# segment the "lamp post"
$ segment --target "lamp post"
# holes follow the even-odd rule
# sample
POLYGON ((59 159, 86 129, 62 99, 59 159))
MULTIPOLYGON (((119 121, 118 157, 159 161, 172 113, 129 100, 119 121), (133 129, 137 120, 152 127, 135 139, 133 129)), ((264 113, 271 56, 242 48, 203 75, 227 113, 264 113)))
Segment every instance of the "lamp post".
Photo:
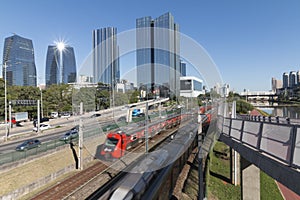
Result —
POLYGON ((42 89, 40 89, 41 95, 41 117, 43 118, 44 117, 43 114, 43 102, 42 89))
POLYGON ((8 132, 7 119, 7 81, 6 74, 6 70, 7 66, 5 61, 4 64, 4 87, 5 103, 4 107, 5 105, 4 111, 5 109, 4 113, 5 111, 5 140, 7 141, 8 136, 8 132))

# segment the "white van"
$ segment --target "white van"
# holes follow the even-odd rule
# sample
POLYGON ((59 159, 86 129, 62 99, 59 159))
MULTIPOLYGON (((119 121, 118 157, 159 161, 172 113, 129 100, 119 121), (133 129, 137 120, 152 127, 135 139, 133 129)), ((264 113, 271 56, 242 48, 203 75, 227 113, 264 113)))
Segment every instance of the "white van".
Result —
POLYGON ((51 118, 58 118, 58 112, 51 112, 51 118))

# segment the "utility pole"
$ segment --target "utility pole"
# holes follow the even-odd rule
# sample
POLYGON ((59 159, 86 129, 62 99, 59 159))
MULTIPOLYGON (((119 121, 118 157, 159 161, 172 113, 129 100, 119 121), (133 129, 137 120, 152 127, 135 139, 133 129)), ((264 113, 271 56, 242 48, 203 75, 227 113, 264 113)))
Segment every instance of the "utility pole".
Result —
POLYGON ((4 84, 5 92, 5 139, 7 142, 8 138, 8 134, 7 119, 7 84, 6 69, 7 71, 6 66, 7 68, 6 63, 5 61, 4 66, 4 76, 5 86, 4 84))
POLYGON ((11 105, 11 101, 9 101, 9 129, 8 134, 12 133, 11 132, 12 120, 11 110, 12 111, 11 105))
POLYGON ((145 121, 145 153, 148 153, 148 100, 146 103, 145 121))
POLYGON ((80 106, 80 114, 79 129, 79 136, 78 151, 79 156, 78 161, 78 166, 79 170, 82 170, 83 168, 82 156, 83 142, 83 138, 82 123, 83 108, 83 104, 81 101, 80 106))
POLYGON ((37 133, 40 133, 40 100, 37 100, 37 133))

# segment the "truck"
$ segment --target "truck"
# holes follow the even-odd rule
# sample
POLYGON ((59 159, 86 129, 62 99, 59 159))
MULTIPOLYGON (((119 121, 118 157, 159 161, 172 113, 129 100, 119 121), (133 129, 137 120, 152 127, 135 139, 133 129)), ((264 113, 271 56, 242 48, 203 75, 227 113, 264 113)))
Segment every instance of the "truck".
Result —
POLYGON ((15 123, 28 121, 28 112, 19 112, 15 113, 12 113, 11 119, 12 117, 12 123, 15 122, 15 123))

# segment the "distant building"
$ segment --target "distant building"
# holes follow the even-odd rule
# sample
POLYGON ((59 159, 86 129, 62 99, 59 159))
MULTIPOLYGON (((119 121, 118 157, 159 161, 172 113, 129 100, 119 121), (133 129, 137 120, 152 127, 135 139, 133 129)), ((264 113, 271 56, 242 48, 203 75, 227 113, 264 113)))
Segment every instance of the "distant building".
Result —
POLYGON ((297 84, 297 75, 295 71, 291 71, 289 75, 289 87, 294 88, 297 84))
MULTIPOLYGON (((32 40, 28 39, 22 37, 17 35, 13 35, 13 36, 5 38, 3 54, 3 64, 6 63, 6 77, 8 85, 29 86, 37 86, 36 69, 34 54, 34 50, 32 40)), ((4 77, 5 70, 3 65, 2 73, 4 77)))
POLYGON ((119 83, 120 79, 119 56, 119 50, 117 44, 117 29, 113 27, 109 27, 105 28, 98 29, 93 31, 93 72, 94 82, 96 83, 100 82, 105 84, 109 84, 111 86, 114 84, 119 83))
POLYGON ((223 84, 222 86, 218 83, 210 90, 216 92, 218 94, 222 97, 228 97, 230 88, 229 84, 223 84))
POLYGON ((297 74, 297 85, 300 86, 300 71, 298 71, 297 74))
POLYGON ((46 61, 46 72, 45 76, 46 80, 46 85, 47 87, 53 84, 58 84, 62 83, 66 84, 71 83, 75 83, 76 81, 77 74, 75 56, 73 47, 69 46, 65 46, 61 55, 56 45, 50 45, 48 47, 46 61), (62 54, 62 59, 61 61, 60 57, 62 54), (60 62, 62 61, 62 65, 60 62))
POLYGON ((285 73, 284 71, 282 80, 283 84, 283 88, 288 88, 289 86, 289 75, 286 71, 285 73))
POLYGON ((180 76, 186 76, 186 63, 185 63, 181 61, 180 62, 180 76))
POLYGON ((180 96, 187 97, 197 97, 201 94, 205 94, 205 92, 203 89, 203 82, 202 80, 192 76, 183 76, 185 77, 180 77, 180 96))
POLYGON ((116 88, 117 86, 117 91, 120 92, 124 93, 128 91, 136 89, 134 88, 134 84, 129 82, 125 80, 123 80, 119 83, 117 83, 116 88))
POLYGON ((136 38, 137 52, 136 56, 137 62, 137 85, 140 91, 143 91, 144 96, 151 96, 170 97, 179 96, 180 92, 179 80, 180 80, 180 66, 179 51, 180 53, 179 45, 180 41, 178 30, 179 32, 179 25, 174 22, 174 18, 170 13, 166 13, 153 20, 150 16, 140 18, 136 20, 136 38))
POLYGON ((272 87, 272 91, 277 92, 275 91, 279 89, 282 88, 282 81, 280 80, 275 79, 277 78, 272 77, 271 83, 272 87))
POLYGON ((93 78, 92 76, 80 75, 79 77, 79 81, 77 82, 82 83, 94 83, 93 78))

